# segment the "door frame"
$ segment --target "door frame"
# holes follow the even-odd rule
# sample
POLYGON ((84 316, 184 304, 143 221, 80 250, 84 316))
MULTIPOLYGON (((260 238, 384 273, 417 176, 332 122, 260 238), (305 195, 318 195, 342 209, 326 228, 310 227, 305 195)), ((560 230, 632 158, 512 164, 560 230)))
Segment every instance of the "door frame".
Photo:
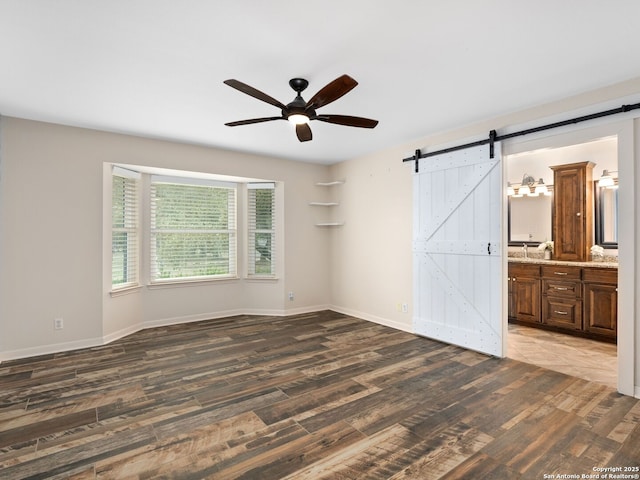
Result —
MULTIPOLYGON (((552 133, 548 132, 533 135, 525 139, 520 137, 503 141, 503 158, 514 154, 546 148, 558 148, 593 141, 604 137, 617 136, 617 144, 619 189, 619 217, 625 218, 625 222, 619 222, 619 237, 618 258, 619 262, 618 277, 619 292, 618 301, 618 391, 623 394, 640 398, 640 386, 636 392, 634 384, 636 374, 635 353, 636 325, 636 308, 635 301, 636 283, 635 276, 636 254, 634 247, 636 243, 635 228, 638 221, 635 212, 636 198, 635 189, 636 179, 634 132, 637 113, 624 120, 602 119, 587 127, 570 126, 559 128, 552 133)), ((503 236, 503 255, 506 261, 508 246, 505 232, 503 236)), ((506 181, 503 186, 503 197, 506 198, 506 181)), ((503 207, 505 219, 507 215, 505 200, 503 207)), ((503 275, 504 281, 506 289, 506 275, 503 275)), ((502 166, 506 170, 506 161, 502 166)))

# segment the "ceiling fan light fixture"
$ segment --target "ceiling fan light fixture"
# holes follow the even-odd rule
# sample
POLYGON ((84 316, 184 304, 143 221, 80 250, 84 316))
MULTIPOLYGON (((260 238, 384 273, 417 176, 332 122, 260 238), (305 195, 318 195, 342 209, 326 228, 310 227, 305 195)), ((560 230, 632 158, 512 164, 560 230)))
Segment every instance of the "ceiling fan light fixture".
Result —
POLYGON ((309 117, 303 114, 292 114, 287 117, 288 121, 295 125, 308 124, 310 119, 309 118, 309 117))

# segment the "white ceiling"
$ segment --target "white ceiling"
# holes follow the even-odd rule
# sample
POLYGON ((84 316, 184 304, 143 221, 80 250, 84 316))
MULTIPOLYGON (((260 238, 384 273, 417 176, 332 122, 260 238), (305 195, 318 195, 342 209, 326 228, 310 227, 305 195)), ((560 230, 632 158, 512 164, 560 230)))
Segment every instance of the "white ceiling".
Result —
POLYGON ((640 76, 640 43, 637 26, 640 4, 638 0, 439 0, 328 0, 316 1, 270 0, 0 0, 0 114, 185 142, 313 162, 330 164, 412 141, 425 136, 620 82, 640 76), (278 109, 222 84, 225 79, 236 78, 287 104, 295 97, 287 81, 298 76, 309 80, 306 99, 330 81, 346 72, 360 83, 348 94, 319 112, 363 116, 381 121, 373 130, 311 122, 314 140, 300 144, 288 122, 273 122, 226 128, 225 122, 280 114, 278 109))

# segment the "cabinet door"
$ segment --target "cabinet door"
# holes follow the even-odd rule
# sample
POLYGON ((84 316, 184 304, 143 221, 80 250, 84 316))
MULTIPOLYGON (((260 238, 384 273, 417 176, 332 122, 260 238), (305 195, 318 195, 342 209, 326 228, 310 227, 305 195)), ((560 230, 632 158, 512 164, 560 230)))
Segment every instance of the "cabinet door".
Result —
POLYGON ((592 172, 593 164, 588 162, 551 167, 554 171, 554 190, 555 194, 554 203, 554 226, 553 230, 555 255, 556 260, 581 261, 588 260, 588 250, 593 232, 592 193, 592 172))
POLYGON ((612 337, 616 337, 617 333, 617 286, 609 284, 590 284, 584 284, 584 296, 585 330, 591 333, 612 337))
POLYGON ((540 323, 540 280, 536 278, 520 277, 513 277, 511 286, 512 292, 512 304, 513 308, 512 317, 519 321, 534 323, 540 323))

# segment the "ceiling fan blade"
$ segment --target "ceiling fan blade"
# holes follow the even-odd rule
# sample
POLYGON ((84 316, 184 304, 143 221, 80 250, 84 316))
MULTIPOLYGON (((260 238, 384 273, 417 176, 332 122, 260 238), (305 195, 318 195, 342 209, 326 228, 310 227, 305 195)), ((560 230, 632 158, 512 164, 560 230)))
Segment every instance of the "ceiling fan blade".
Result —
POLYGON ((284 118, 280 116, 276 117, 267 117, 250 119, 225 123, 226 126, 236 126, 245 125, 264 122, 275 120, 283 120, 284 118))
POLYGON ((312 140, 312 133, 310 128, 308 124, 299 124, 297 125, 296 126, 296 134, 300 142, 303 142, 312 140))
POLYGON ((317 109, 334 101, 346 94, 358 85, 357 81, 347 75, 342 75, 328 84, 315 94, 307 103, 307 109, 312 108, 317 109))
POLYGON ((272 97, 244 83, 234 79, 224 80, 223 84, 224 83, 248 95, 277 107, 281 109, 286 109, 285 105, 280 102, 272 97))
POLYGON ((341 115, 324 114, 318 116, 313 119, 329 123, 362 128, 374 128, 378 123, 378 121, 366 118, 353 116, 341 115))

